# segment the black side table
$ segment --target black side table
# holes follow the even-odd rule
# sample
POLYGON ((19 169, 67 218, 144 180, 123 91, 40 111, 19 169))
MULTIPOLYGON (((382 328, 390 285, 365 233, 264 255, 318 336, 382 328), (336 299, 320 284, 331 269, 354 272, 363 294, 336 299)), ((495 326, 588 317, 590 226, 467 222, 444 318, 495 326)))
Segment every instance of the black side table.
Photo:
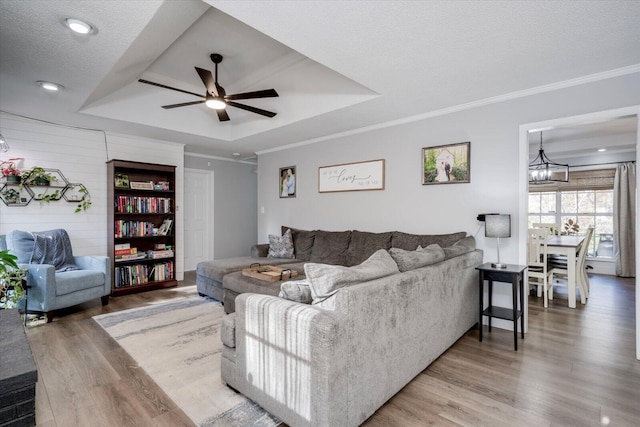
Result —
POLYGON ((490 263, 486 263, 476 268, 479 272, 479 286, 480 290, 479 299, 479 341, 482 342, 483 332, 483 316, 487 316, 489 331, 491 331, 491 318, 498 318, 513 321, 514 345, 514 350, 517 351, 517 321, 519 317, 521 321, 521 331, 522 339, 524 339, 524 272, 527 268, 527 266, 507 264, 506 268, 493 268, 490 263), (492 305, 493 281, 511 283, 512 285, 512 308, 505 308, 492 305), (488 306, 485 310, 483 297, 485 280, 488 280, 488 306), (520 308, 518 311, 518 287, 519 291, 520 308))

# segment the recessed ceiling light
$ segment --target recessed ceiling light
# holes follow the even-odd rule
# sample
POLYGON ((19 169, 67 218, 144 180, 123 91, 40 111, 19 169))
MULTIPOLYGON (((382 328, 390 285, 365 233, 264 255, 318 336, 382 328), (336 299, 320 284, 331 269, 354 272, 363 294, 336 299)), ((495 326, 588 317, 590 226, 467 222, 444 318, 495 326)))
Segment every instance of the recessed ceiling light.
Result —
POLYGON ((63 86, 59 84, 51 82, 45 81, 37 81, 36 83, 44 89, 51 91, 58 91, 58 90, 63 88, 63 86))
POLYGON ((65 21, 66 26, 73 31, 80 34, 88 34, 93 32, 93 27, 89 24, 83 21, 77 19, 71 18, 66 18, 65 21))
POLYGON ((601 148, 596 151, 600 152, 604 152, 608 150, 605 148, 601 148))
POLYGON ((234 151, 233 156, 240 156, 241 153, 235 152, 234 151))

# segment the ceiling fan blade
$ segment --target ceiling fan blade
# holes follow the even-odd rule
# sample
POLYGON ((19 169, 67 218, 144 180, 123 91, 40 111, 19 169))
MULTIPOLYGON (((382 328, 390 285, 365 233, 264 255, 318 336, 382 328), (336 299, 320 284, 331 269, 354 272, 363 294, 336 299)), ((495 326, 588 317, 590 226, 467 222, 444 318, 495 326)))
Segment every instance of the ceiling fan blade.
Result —
POLYGON ((242 104, 237 103, 232 101, 226 101, 227 105, 234 106, 234 107, 242 109, 265 116, 270 117, 274 117, 277 113, 257 108, 242 104))
POLYGON ((195 67, 197 72, 204 84, 207 89, 207 92, 215 96, 219 96, 218 92, 216 87, 217 85, 213 78, 212 73, 208 70, 197 67, 195 67))
POLYGON ((201 101, 194 101, 176 104, 174 104, 162 106, 163 109, 169 109, 187 106, 191 105, 200 104, 206 102, 203 100, 199 100, 201 101))
POLYGON ((267 89, 269 90, 264 90, 228 95, 225 96, 225 100, 232 100, 251 99, 258 98, 277 97, 279 96, 277 92, 273 89, 267 89))
POLYGON ((225 109, 219 109, 221 110, 216 110, 218 117, 220 121, 229 121, 230 119, 228 114, 225 109))
POLYGON ((153 82, 143 79, 138 79, 139 82, 159 87, 176 91, 196 96, 201 98, 205 98, 205 96, 191 92, 176 88, 164 85, 159 83, 153 82))
POLYGON ((221 86, 216 82, 215 81, 215 85, 216 87, 218 92, 218 96, 223 97, 227 96, 226 95, 226 92, 222 86, 221 86))

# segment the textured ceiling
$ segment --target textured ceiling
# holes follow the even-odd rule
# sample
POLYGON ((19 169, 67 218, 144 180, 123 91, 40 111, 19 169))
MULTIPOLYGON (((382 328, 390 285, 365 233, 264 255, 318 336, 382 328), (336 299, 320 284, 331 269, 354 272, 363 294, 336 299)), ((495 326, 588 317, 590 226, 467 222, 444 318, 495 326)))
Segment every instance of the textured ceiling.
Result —
POLYGON ((236 151, 244 156, 285 145, 429 113, 612 70, 620 73, 640 71, 640 1, 546 2, 463 1, 449 2, 388 1, 366 2, 344 1, 158 1, 76 1, 0 0, 0 110, 54 122, 185 143, 187 151, 229 157, 236 151), (281 97, 247 101, 243 103, 279 113, 272 119, 229 107, 230 122, 220 123, 213 112, 200 105, 170 110, 161 110, 160 105, 196 100, 193 96, 137 83, 139 77, 198 93, 204 89, 193 67, 214 68, 208 57, 213 51, 225 55, 218 77, 228 93, 275 87, 281 97), (66 16, 87 20, 99 30, 92 36, 78 36, 70 33, 61 23, 66 16), (36 80, 53 80, 66 86, 57 94, 44 93, 34 84, 36 80))

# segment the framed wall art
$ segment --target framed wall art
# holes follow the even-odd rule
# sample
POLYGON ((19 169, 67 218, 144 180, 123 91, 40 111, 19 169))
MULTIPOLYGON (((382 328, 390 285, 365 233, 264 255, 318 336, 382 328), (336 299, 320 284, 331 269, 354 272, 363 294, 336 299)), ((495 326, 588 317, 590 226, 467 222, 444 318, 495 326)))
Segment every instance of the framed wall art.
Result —
POLYGON ((296 166, 287 166, 279 169, 279 192, 280 198, 291 198, 296 197, 296 166))
POLYGON ((470 142, 464 142, 453 144, 422 148, 422 185, 441 184, 470 183, 470 142))
POLYGON ((319 167, 318 170, 318 189, 319 193, 330 192, 355 191, 374 190, 383 190, 385 181, 385 159, 375 160, 319 167))

